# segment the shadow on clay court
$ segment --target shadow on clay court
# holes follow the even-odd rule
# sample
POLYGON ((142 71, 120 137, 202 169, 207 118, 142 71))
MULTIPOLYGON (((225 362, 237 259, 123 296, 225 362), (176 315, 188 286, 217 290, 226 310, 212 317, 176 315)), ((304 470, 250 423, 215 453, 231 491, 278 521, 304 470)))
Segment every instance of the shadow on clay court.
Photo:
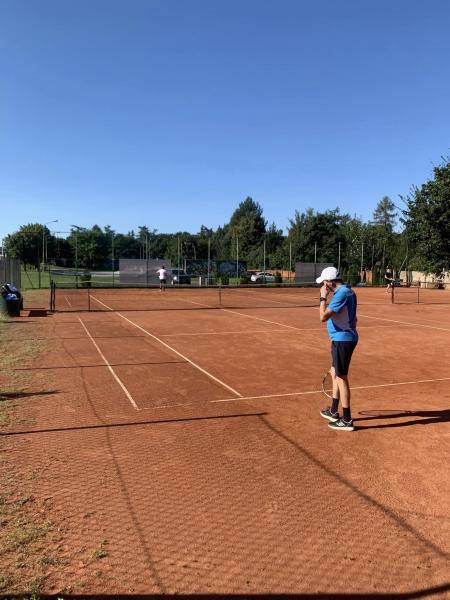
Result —
MULTIPOLYGON (((392 413, 392 411, 380 411, 380 414, 375 415, 369 413, 361 418, 355 418, 353 422, 368 421, 383 419, 390 419, 410 417, 420 417, 420 419, 416 419, 394 423, 387 423, 372 425, 357 425, 357 430, 380 428, 385 428, 404 427, 416 425, 429 425, 448 422, 450 421, 450 409, 443 409, 445 410, 413 411, 401 411, 392 413)), ((367 413, 361 412, 357 414, 364 415, 367 413)))
MULTIPOLYGON (((447 553, 424 536, 404 519, 388 508, 361 490, 353 483, 334 470, 326 464, 318 459, 309 451, 280 431, 269 422, 264 416, 258 417, 266 426, 269 429, 294 447, 305 456, 320 469, 349 489, 393 521, 404 530, 408 532, 415 537, 418 541, 435 554, 441 558, 448 559, 447 553)), ((360 598, 375 597, 397 597, 395 595, 361 595, 360 598)), ((398 597, 413 598, 422 596, 415 596, 411 594, 399 594, 398 597)), ((446 584, 445 590, 450 589, 450 584, 446 584)), ((339 594, 328 597, 339 597, 339 594)), ((348 597, 359 597, 352 595, 348 597)))
POLYGON ((14 399, 29 398, 27 397, 40 396, 58 394, 59 392, 57 389, 52 391, 27 392, 0 392, 0 402, 14 399))
POLYGON ((193 417, 174 419, 157 420, 117 423, 105 423, 97 425, 92 425, 76 426, 64 428, 53 428, 22 431, 10 432, 0 432, 0 436, 10 436, 23 435, 70 431, 82 431, 94 429, 106 429, 137 426, 148 425, 153 425, 204 420, 213 420, 234 418, 251 417, 255 416, 259 417, 267 415, 267 413, 242 413, 244 414, 221 415, 217 415, 202 417, 193 417))
MULTIPOLYGON (((109 367, 104 363, 99 363, 97 364, 79 364, 64 366, 25 367, 12 369, 14 371, 29 371, 52 370, 70 369, 79 368, 88 368, 109 367)), ((187 360, 172 360, 168 361, 161 361, 153 362, 149 361, 143 362, 135 362, 131 363, 121 362, 116 363, 110 362, 109 366, 113 367, 118 366, 135 366, 152 365, 175 364, 187 364, 187 360)))
MULTIPOLYGON (((184 600, 245 600, 243 599, 261 600, 265 599, 272 600, 316 600, 320 598, 327 600, 382 600, 395 599, 399 600, 406 599, 411 600, 430 597, 438 594, 442 594, 450 590, 450 584, 443 585, 404 593, 375 593, 371 594, 357 593, 349 593, 341 594, 337 593, 297 594, 218 594, 211 593, 205 594, 172 594, 168 593, 154 594, 130 594, 104 595, 100 594, 92 595, 75 595, 71 594, 55 595, 45 595, 39 594, 39 600, 45 600, 56 599, 59 597, 65 600, 161 600, 171 598, 176 598, 184 600)), ((0 598, 16 599, 24 600, 25 596, 20 594, 9 594, 6 596, 0 595, 0 598)))

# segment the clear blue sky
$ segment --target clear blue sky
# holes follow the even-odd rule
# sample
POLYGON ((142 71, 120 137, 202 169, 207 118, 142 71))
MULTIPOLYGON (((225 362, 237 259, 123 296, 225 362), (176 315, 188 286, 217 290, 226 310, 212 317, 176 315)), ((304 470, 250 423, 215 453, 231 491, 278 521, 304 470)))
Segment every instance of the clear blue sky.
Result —
POLYGON ((0 238, 25 223, 58 220, 51 230, 68 230, 70 225, 109 225, 123 233, 144 224, 161 232, 198 231, 202 224, 214 228, 228 221, 239 202, 249 195, 263 206, 265 218, 284 229, 296 210, 336 208, 369 219, 378 200, 388 194, 394 201, 431 176, 433 166, 450 153, 450 3, 446 0, 308 0, 2 0, 0 4, 0 238))

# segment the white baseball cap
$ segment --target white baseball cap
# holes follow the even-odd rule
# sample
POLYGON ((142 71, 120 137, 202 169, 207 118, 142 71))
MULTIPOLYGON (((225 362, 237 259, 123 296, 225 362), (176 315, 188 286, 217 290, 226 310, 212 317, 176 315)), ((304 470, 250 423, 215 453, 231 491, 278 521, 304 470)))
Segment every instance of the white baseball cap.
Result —
POLYGON ((321 283, 325 280, 333 280, 340 279, 340 274, 338 270, 334 267, 326 267, 322 272, 320 276, 316 279, 316 283, 320 284, 321 283))

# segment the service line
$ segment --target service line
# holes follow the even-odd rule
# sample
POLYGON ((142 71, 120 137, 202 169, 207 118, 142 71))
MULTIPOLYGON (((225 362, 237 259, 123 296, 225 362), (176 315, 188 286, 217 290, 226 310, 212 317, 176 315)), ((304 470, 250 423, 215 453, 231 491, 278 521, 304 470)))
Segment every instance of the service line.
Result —
POLYGON ((108 368, 115 379, 122 389, 135 410, 140 410, 130 393, 119 377, 117 375, 108 361, 101 351, 99 347, 83 322, 79 316, 78 319, 97 350, 105 364, 108 368))
MULTIPOLYGON (((319 390, 305 391, 276 394, 261 395, 236 398, 232 398, 216 400, 209 400, 210 403, 230 402, 234 401, 264 399, 293 396, 310 395, 321 393, 323 393, 322 389, 319 390)), ((351 386, 352 391, 378 388, 402 386, 412 385, 426 383, 436 383, 450 381, 450 377, 445 378, 427 379, 411 381, 400 382, 381 384, 377 384, 362 386, 351 386)))

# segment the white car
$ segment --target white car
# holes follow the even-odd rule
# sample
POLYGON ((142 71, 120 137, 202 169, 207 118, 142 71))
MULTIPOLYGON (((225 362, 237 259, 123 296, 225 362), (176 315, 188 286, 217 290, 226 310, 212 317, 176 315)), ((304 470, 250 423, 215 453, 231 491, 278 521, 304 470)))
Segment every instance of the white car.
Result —
POLYGON ((255 283, 274 283, 275 281, 275 277, 272 273, 268 272, 260 271, 262 272, 253 273, 251 276, 250 280, 255 283))

